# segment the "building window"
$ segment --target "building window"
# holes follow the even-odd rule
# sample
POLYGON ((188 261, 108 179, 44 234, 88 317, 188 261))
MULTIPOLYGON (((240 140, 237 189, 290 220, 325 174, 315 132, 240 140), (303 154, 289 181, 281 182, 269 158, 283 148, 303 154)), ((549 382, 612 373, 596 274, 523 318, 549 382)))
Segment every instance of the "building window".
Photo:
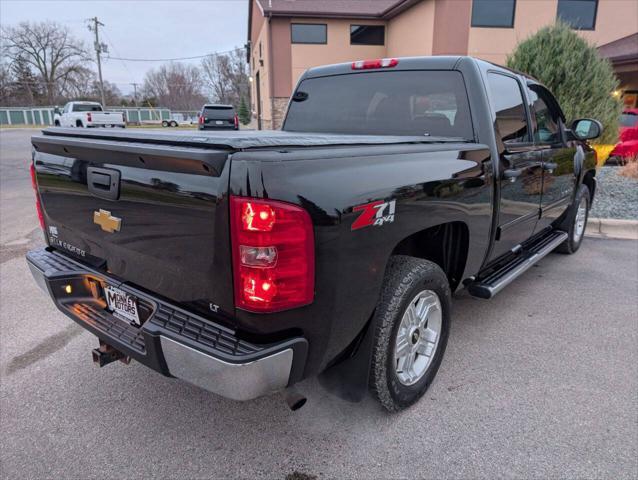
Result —
POLYGON ((291 42, 299 44, 327 44, 327 24, 297 24, 293 23, 291 26, 291 42))
POLYGON ((472 11, 472 18, 471 27, 512 28, 514 25, 514 19, 516 0, 473 0, 472 11))
POLYGON ((381 25, 350 25, 350 43, 353 45, 384 45, 385 37, 385 27, 381 25))
POLYGON ((598 0, 558 0, 557 18, 565 22, 575 29, 588 30, 594 30, 595 26, 598 0))

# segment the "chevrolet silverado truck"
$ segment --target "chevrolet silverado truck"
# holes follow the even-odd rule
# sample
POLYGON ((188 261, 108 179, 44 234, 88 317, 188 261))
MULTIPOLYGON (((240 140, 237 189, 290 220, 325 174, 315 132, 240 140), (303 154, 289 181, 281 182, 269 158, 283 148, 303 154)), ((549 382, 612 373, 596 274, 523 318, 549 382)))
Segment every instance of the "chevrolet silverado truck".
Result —
POLYGON ((125 128, 126 124, 122 112, 109 112, 104 110, 101 104, 96 102, 80 101, 74 101, 66 104, 61 112, 56 108, 54 115, 54 126, 61 127, 96 128, 97 127, 114 127, 125 128))
POLYGON ((316 374, 323 386, 355 402, 370 391, 388 411, 398 411, 416 402, 431 384, 442 361, 450 331, 452 293, 464 287, 473 296, 488 300, 554 249, 569 254, 579 250, 596 187, 594 150, 586 142, 601 133, 600 122, 580 118, 568 125, 555 96, 531 77, 470 57, 431 57, 370 60, 313 68, 303 73, 292 96, 281 132, 183 132, 47 129, 33 137, 32 175, 39 218, 49 246, 28 253, 27 261, 35 279, 62 312, 100 339, 93 360, 100 365, 134 359, 167 376, 179 378, 230 399, 247 400, 276 391, 294 392, 293 384, 316 374))

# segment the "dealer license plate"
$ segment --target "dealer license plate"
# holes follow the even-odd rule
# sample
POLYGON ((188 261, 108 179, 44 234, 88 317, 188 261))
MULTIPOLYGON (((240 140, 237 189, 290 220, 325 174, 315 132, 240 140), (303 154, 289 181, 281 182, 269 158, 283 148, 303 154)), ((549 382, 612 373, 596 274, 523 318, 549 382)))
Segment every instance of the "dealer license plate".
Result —
POLYGON ((109 286, 105 287, 105 295, 108 306, 113 312, 114 316, 128 322, 132 323, 137 326, 141 325, 139 318, 136 298, 117 288, 109 286))

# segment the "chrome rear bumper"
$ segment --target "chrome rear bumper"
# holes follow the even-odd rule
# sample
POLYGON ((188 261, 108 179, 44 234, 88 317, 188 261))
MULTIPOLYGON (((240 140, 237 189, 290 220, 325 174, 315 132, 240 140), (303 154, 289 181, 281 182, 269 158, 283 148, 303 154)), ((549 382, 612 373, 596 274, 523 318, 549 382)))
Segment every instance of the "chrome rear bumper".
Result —
POLYGON ((307 340, 299 337, 272 344, 258 344, 245 341, 236 336, 236 332, 211 320, 184 310, 177 306, 152 296, 51 249, 41 249, 27 253, 27 262, 37 284, 50 295, 58 308, 69 317, 112 347, 165 375, 178 378, 209 391, 234 400, 249 400, 285 388, 301 379, 307 351, 307 340), (140 305, 140 311, 147 312, 141 327, 131 325, 113 316, 106 308, 106 303, 89 288, 97 282, 101 286, 112 285, 136 297, 140 305), (62 286, 73 284, 72 295, 65 294, 62 286))

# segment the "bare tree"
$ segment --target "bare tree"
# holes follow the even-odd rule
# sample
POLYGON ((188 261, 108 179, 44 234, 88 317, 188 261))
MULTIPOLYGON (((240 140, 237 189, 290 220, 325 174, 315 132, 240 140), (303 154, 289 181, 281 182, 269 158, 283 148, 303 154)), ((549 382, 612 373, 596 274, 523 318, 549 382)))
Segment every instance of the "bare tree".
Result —
POLYGON ((11 63, 22 62, 38 77, 46 94, 46 99, 49 104, 54 104, 60 92, 61 85, 71 76, 84 68, 83 64, 90 60, 84 45, 70 34, 68 28, 55 22, 22 22, 16 27, 7 27, 2 29, 1 38, 3 46, 3 56, 7 57, 11 63))
POLYGON ((238 108, 241 103, 241 98, 248 99, 250 90, 244 49, 237 48, 228 54, 218 55, 212 55, 203 59, 202 63, 202 67, 205 84, 213 100, 220 103, 231 104, 238 108))
POLYGON ((172 62, 151 70, 146 73, 141 95, 148 99, 154 99, 158 106, 164 107, 176 110, 198 110, 206 100, 202 93, 202 78, 200 70, 195 66, 176 62, 172 62))

